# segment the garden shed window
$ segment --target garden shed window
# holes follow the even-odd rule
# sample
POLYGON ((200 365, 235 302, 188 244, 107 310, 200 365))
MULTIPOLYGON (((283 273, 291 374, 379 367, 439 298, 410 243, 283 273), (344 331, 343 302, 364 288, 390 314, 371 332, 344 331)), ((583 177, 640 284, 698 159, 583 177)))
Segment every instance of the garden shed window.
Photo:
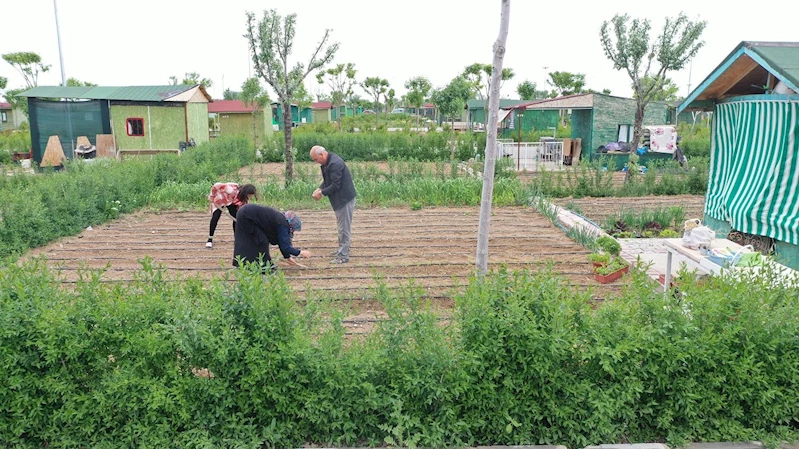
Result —
POLYGON ((634 126, 629 124, 623 124, 618 126, 618 142, 628 142, 632 141, 634 126))
POLYGON ((143 118, 129 118, 126 120, 127 136, 144 136, 144 122, 143 118))
POLYGON ((0 121, 5 122, 7 122, 7 114, 6 112, 2 112, 1 114, 0 112, 0 121))

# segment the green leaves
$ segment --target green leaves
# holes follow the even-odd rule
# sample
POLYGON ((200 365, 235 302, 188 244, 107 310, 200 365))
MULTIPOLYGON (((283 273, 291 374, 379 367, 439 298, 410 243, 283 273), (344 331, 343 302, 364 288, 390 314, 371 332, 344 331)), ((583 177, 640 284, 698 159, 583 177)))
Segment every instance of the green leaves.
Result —
POLYGON ((428 302, 424 291, 411 284, 393 290, 379 283, 375 295, 386 317, 367 338, 349 338, 342 325, 343 307, 332 298, 316 297, 299 303, 280 274, 268 277, 242 267, 233 278, 204 283, 192 279, 176 282, 146 259, 136 280, 128 285, 106 284, 90 272, 70 290, 62 289, 42 260, 0 267, 0 411, 0 442, 21 447, 64 445, 103 447, 297 447, 304 444, 347 446, 389 444, 410 447, 472 446, 490 444, 564 444, 575 448, 602 441, 665 441, 671 444, 689 441, 790 440, 799 437, 792 425, 799 389, 799 296, 796 289, 771 286, 764 275, 739 280, 714 278, 697 283, 686 273, 680 275, 682 296, 663 298, 644 273, 631 272, 628 287, 617 297, 596 306, 588 292, 572 288, 543 266, 532 272, 501 269, 470 281, 446 318, 428 302))
POLYGON ((91 164, 76 162, 69 163, 64 171, 45 173, 35 176, 17 176, 0 178, 0 195, 6 199, 0 211, 0 257, 21 253, 28 249, 46 244, 60 237, 76 234, 90 225, 95 226, 151 203, 155 204, 170 200, 194 201, 207 195, 208 186, 217 180, 219 175, 232 172, 254 161, 254 152, 250 143, 240 138, 223 138, 191 149, 180 156, 166 155, 151 159, 132 159, 121 161, 98 160, 91 164), (186 191, 193 196, 186 199, 186 191))

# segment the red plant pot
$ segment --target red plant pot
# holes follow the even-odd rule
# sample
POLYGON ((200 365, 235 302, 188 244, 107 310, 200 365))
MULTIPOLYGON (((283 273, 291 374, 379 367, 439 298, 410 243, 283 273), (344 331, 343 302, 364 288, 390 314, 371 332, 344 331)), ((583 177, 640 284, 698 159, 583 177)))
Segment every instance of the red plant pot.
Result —
POLYGON ((629 271, 629 266, 625 266, 625 267, 607 275, 602 275, 598 273, 594 273, 595 280, 603 284, 606 284, 614 281, 620 278, 629 271))

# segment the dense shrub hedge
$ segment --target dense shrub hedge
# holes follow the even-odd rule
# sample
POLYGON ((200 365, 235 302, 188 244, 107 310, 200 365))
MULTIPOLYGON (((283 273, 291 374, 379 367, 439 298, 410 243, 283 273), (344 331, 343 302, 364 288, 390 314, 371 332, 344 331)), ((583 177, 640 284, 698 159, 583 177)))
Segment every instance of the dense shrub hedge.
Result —
POLYGON ((769 286, 765 279, 712 279, 704 286, 684 279, 676 298, 654 292, 648 276, 636 273, 619 298, 592 308, 588 293, 575 291, 543 267, 536 273, 499 271, 474 281, 457 297, 453 320, 445 327, 424 304, 423 293, 409 286, 400 290, 378 287, 377 296, 390 317, 369 338, 347 340, 340 315, 325 298, 299 303, 281 276, 266 277, 243 270, 235 272, 237 282, 172 281, 145 259, 136 283, 109 286, 90 273, 72 289, 62 289, 40 261, 0 268, 0 436, 6 447, 30 448, 53 447, 299 447, 307 442, 322 445, 390 445, 411 446, 565 444, 574 447, 611 442, 777 440, 799 435, 799 290, 769 286))
MULTIPOLYGON (((422 161, 437 161, 450 160, 454 148, 456 160, 461 161, 483 155, 485 148, 485 133, 461 133, 455 134, 434 132, 423 134, 404 132, 333 133, 311 132, 297 132, 292 135, 293 146, 296 150, 295 161, 310 161, 310 148, 315 145, 321 145, 348 161, 384 161, 390 159, 414 159, 422 161)), ((274 134, 271 140, 267 140, 262 151, 262 159, 267 162, 275 162, 284 161, 284 138, 282 132, 274 134)))

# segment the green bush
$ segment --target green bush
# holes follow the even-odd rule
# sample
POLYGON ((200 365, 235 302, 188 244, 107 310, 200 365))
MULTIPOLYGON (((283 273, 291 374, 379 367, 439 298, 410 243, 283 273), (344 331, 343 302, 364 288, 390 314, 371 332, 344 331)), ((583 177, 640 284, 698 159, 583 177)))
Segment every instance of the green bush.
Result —
MULTIPOLYGON (((412 159, 422 161, 441 161, 450 160, 454 149, 455 159, 460 161, 483 156, 485 148, 485 133, 467 133, 457 134, 434 132, 423 134, 407 132, 368 132, 352 133, 338 132, 293 132, 292 137, 295 161, 310 161, 310 148, 315 145, 321 145, 348 161, 383 161, 391 159, 412 159)), ((272 140, 267 140, 262 151, 262 160, 272 162, 283 161, 285 148, 283 132, 273 134, 272 140)))
POLYGON ((36 176, 21 175, 0 178, 0 197, 5 198, 0 208, 0 257, 21 253, 27 249, 43 245, 63 236, 74 235, 88 226, 102 223, 147 205, 152 195, 158 196, 158 189, 172 183, 205 184, 206 195, 210 184, 216 181, 219 175, 232 172, 254 160, 254 151, 246 139, 224 138, 188 150, 181 155, 162 155, 151 159, 135 158, 120 161, 97 159, 88 164, 81 161, 67 163, 64 170, 59 172, 48 171, 36 176))
POLYGON ((0 412, 0 439, 7 447, 220 447, 381 446, 434 447, 490 445, 562 444, 572 447, 619 441, 683 444, 687 441, 796 440, 799 387, 799 292, 794 288, 770 287, 764 277, 737 281, 718 277, 701 286, 680 275, 682 297, 663 297, 645 274, 633 270, 620 297, 592 307, 589 293, 572 289, 543 266, 534 273, 501 270, 473 280, 457 298, 450 325, 445 326, 425 302, 423 291, 410 285, 397 289, 378 286, 376 294, 388 317, 368 338, 348 340, 340 312, 326 297, 308 301, 300 308, 282 276, 263 276, 246 268, 235 271, 235 280, 174 282, 146 259, 134 283, 114 285, 101 282, 99 273, 89 273, 71 289, 63 289, 40 260, 0 267, 0 412))

